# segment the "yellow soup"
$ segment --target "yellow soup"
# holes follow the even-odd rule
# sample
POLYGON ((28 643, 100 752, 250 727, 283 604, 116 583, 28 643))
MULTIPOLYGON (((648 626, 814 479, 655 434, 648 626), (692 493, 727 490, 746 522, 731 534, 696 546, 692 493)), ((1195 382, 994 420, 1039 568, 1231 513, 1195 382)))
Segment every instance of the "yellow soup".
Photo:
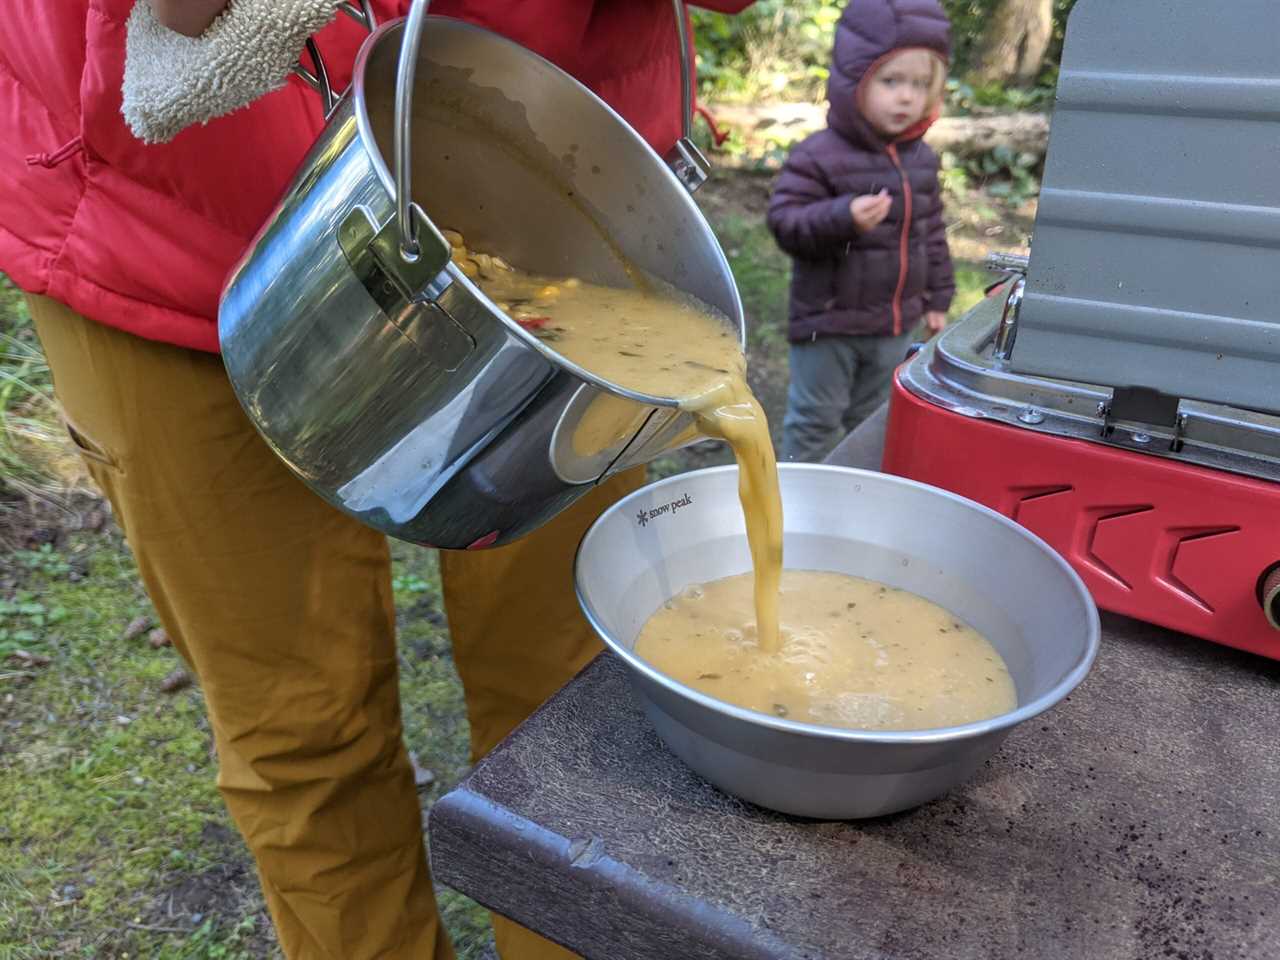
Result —
POLYGON ((941 607, 913 594, 838 573, 788 570, 781 577, 781 643, 775 651, 758 644, 753 620, 751 577, 742 575, 688 588, 657 611, 643 627, 634 652, 671 678, 721 700, 763 713, 803 722, 853 729, 884 730, 928 729, 963 724, 1006 713, 1018 704, 1013 681, 1000 655, 985 638, 941 607))
MULTIPOLYGON (((445 230, 460 268, 510 317, 565 358, 609 382, 645 394, 678 400, 695 418, 702 433, 723 439, 731 445, 740 468, 740 491, 755 574, 754 604, 761 643, 767 650, 777 648, 777 590, 782 567, 782 515, 775 456, 764 412, 746 383, 744 352, 729 325, 704 307, 652 289, 603 287, 571 279, 540 277, 514 269, 498 258, 468 251, 460 234, 445 230)), ((635 426, 626 419, 624 405, 614 419, 607 405, 601 405, 599 418, 573 440, 583 450, 603 449, 635 426)))

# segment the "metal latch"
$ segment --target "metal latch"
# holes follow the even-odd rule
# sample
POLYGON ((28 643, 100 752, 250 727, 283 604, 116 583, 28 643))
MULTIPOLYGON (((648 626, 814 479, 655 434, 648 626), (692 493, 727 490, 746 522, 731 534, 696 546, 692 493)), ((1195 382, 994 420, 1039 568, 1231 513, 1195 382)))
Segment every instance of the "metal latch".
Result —
POLYGON ((690 194, 696 191, 709 179, 709 163, 692 139, 686 137, 678 140, 668 153, 665 159, 677 178, 690 194))
MULTIPOLYGON (((343 221, 338 234, 339 243, 353 270, 380 304, 386 299, 415 300, 424 295, 433 301, 452 279, 443 272, 450 259, 449 249, 446 242, 442 258, 432 246, 429 257, 427 247, 415 261, 409 261, 400 254, 400 232, 394 216, 379 229, 371 211, 363 206, 356 206, 343 221), (371 282, 376 272, 378 283, 371 282)), ((417 207, 411 207, 421 231, 434 232, 434 228, 417 207)))
MULTIPOLYGON (((1111 401, 1100 404, 1098 413, 1103 419, 1102 438, 1107 439, 1114 437, 1118 423, 1148 427, 1169 437, 1171 453, 1183 450, 1186 419, 1180 412, 1181 399, 1148 387, 1122 387, 1115 389, 1111 401)), ((1140 429, 1133 433, 1132 438, 1138 444, 1150 443, 1152 435, 1140 429)))
MULTIPOLYGON (((385 315, 431 362, 447 371, 456 370, 475 347, 474 338, 436 301, 453 280, 444 269, 450 260, 447 252, 442 262, 439 257, 422 255, 416 261, 407 261, 400 253, 400 232, 393 217, 381 228, 377 227, 371 211, 359 205, 343 220, 338 232, 339 244, 354 273, 385 315)), ((415 205, 411 208, 420 219, 420 227, 427 222, 415 205)))
POLYGON ((986 267, 989 271, 1010 274, 1026 275, 1029 269, 1029 257, 1025 255, 1015 254, 999 251, 987 254, 986 267))

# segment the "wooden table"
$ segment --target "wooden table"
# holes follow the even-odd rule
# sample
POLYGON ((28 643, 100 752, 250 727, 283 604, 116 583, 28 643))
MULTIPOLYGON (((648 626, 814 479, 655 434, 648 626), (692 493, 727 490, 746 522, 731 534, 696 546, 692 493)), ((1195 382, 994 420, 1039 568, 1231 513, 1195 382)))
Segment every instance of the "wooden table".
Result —
MULTIPOLYGON (((515 732, 430 812, 430 856, 437 879, 586 956, 603 960, 749 960, 753 958, 1165 958, 1208 960, 1280 957, 1280 665, 1125 619, 1105 615, 1102 653, 1086 682, 1052 712, 1017 729, 982 771, 963 787, 917 810, 872 821, 820 824, 777 815, 729 797, 703 781, 666 750, 646 722, 620 663, 602 655, 515 732)), ((874 422, 834 457, 866 463, 875 455, 874 422)))

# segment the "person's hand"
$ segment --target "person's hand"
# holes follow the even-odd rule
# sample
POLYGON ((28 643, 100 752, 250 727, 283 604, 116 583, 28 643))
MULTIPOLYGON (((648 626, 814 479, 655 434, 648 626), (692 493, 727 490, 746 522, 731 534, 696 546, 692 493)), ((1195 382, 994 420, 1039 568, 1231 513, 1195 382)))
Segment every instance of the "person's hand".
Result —
POLYGON ((931 334, 936 334, 942 332, 947 325, 947 314, 941 311, 927 311, 925 314, 925 322, 927 327, 931 334))
POLYGON ((199 37, 212 23, 228 4, 230 0, 149 0, 156 19, 164 26, 169 29, 189 37, 199 37))
POLYGON ((851 201, 850 210, 854 223, 859 233, 866 233, 882 223, 889 213, 892 203, 892 199, 887 190, 882 189, 878 194, 858 196, 851 201))

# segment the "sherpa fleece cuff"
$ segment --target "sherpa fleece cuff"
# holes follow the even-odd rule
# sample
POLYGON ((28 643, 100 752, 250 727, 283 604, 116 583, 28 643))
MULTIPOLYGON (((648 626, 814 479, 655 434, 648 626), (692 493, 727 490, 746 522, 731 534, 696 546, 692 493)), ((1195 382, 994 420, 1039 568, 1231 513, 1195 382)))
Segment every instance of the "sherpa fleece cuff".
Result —
POLYGON ((224 116, 283 86, 309 38, 336 17, 337 0, 233 0, 202 35, 192 38, 167 29, 155 18, 149 0, 138 0, 128 20, 122 113, 133 134, 146 143, 167 143, 186 127, 224 116))

